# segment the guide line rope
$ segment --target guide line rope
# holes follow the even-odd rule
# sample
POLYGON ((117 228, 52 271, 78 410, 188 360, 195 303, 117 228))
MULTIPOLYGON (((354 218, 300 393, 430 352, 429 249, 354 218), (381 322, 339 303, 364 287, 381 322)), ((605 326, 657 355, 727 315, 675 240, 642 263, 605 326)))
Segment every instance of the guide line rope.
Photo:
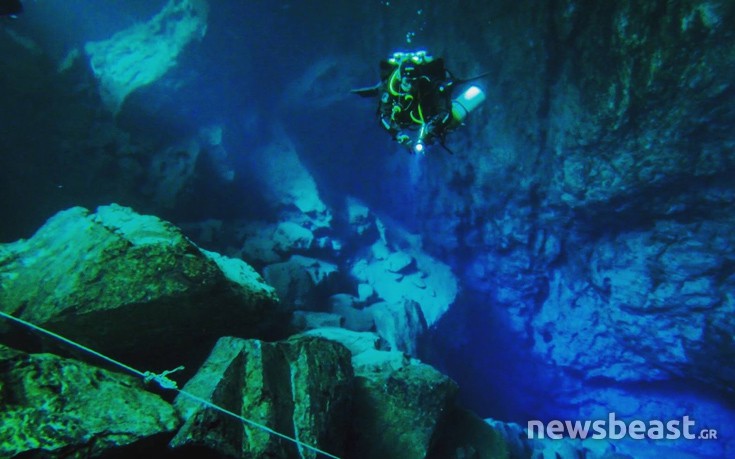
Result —
POLYGON ((0 311, 0 316, 37 331, 97 357, 125 370, 141 378, 146 382, 155 381, 161 388, 174 391, 206 406, 239 420, 243 423, 259 429, 317 453, 333 459, 340 459, 339 457, 297 439, 276 431, 262 424, 244 417, 191 393, 178 388, 177 383, 169 378, 169 374, 183 369, 183 366, 157 374, 149 371, 143 372, 65 337, 32 323, 0 311))

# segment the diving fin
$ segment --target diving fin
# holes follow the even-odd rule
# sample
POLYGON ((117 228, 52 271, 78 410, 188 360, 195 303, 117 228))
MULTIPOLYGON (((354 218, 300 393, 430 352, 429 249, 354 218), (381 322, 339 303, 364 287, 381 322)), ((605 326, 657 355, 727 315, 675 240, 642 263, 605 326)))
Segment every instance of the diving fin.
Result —
POLYGON ((489 76, 492 72, 488 71, 473 77, 465 79, 456 79, 455 77, 455 82, 461 84, 469 82, 489 76))
POLYGON ((441 147, 451 155, 454 155, 454 152, 449 148, 445 145, 444 141, 442 141, 439 143, 441 147))
POLYGON ((353 89, 350 92, 358 95, 362 97, 376 97, 379 95, 382 84, 377 84, 377 85, 370 87, 359 88, 353 89))

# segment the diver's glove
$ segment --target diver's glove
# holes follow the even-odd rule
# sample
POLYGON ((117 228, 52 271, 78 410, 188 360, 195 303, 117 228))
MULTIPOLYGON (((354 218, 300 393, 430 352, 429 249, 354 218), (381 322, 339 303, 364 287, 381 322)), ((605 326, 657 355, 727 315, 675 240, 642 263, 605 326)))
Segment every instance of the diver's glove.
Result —
POLYGON ((402 145, 404 145, 410 147, 412 143, 411 137, 404 133, 400 133, 396 135, 396 141, 402 145))

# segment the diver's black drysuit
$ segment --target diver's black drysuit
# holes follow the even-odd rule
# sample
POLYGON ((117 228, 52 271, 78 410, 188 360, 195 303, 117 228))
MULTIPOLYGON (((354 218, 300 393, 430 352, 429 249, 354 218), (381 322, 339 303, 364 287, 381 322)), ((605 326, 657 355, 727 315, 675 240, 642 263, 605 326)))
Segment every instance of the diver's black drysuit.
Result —
POLYGON ((422 124, 426 126, 422 137, 428 144, 431 137, 438 137, 442 143, 451 117, 451 96, 453 80, 450 74, 445 68, 443 59, 435 59, 428 63, 416 64, 404 62, 397 66, 385 60, 380 62, 381 78, 381 90, 378 114, 382 125, 396 138, 401 134, 408 135, 414 142, 416 135, 410 135, 411 132, 421 130, 422 124))
POLYGON ((379 101, 377 113, 381 124, 399 143, 412 147, 418 143, 430 144, 436 138, 442 145, 451 122, 453 78, 441 58, 418 62, 411 61, 410 56, 399 61, 385 59, 380 62, 380 84, 374 87, 355 90, 353 92, 366 97, 379 96, 379 101))

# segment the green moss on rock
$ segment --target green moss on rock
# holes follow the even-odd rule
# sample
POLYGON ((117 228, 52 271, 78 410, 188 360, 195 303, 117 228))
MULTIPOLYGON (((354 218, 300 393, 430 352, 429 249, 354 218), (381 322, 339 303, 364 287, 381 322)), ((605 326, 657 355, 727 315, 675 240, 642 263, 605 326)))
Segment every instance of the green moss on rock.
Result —
MULTIPOLYGON (((28 354, 0 345, 0 457, 14 457, 21 454, 47 458, 79 458, 96 456, 108 450, 136 443, 157 435, 174 431, 180 422, 172 406, 156 395, 146 391, 137 379, 90 366, 84 363, 47 354, 28 354)), ((163 449, 165 442, 158 445, 163 449)))

